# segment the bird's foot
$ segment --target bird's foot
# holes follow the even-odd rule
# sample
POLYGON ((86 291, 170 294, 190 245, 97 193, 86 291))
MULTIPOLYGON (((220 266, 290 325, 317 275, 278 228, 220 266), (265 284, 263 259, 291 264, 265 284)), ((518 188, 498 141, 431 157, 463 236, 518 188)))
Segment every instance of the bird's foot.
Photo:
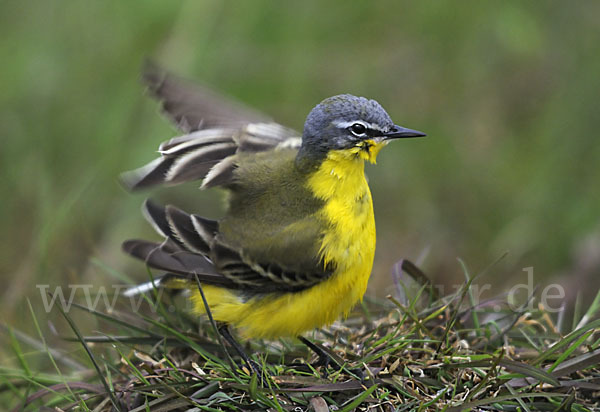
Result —
POLYGON ((221 334, 225 339, 235 350, 243 361, 248 367, 248 372, 252 372, 249 374, 256 374, 258 378, 259 382, 261 386, 266 386, 266 375, 263 370, 261 366, 255 361, 250 358, 246 353, 243 348, 235 339, 231 334, 228 329, 227 325, 220 325, 219 330, 221 334))
POLYGON ((322 367, 321 377, 325 379, 329 376, 328 368, 332 365, 349 373, 356 376, 362 383, 365 379, 365 372, 360 368, 348 368, 343 364, 341 364, 331 356, 321 347, 305 338, 300 336, 298 339, 313 351, 318 357, 317 361, 309 366, 313 369, 317 369, 318 367, 322 367))

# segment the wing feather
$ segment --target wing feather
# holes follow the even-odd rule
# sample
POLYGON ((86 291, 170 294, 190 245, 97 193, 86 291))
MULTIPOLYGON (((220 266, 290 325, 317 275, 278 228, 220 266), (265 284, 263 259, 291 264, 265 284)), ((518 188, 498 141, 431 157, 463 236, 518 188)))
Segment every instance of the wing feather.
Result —
POLYGON ((196 130, 233 125, 237 126, 253 122, 266 122, 271 121, 267 116, 240 103, 216 93, 209 88, 171 74, 149 60, 144 66, 142 73, 142 80, 151 95, 160 102, 162 110, 166 116, 172 120, 174 124, 186 133, 196 130))
POLYGON ((159 100, 166 115, 174 121, 185 134, 171 139, 161 144, 159 150, 161 157, 140 168, 123 174, 121 180, 124 186, 131 191, 163 184, 176 184, 196 180, 204 180, 203 188, 227 184, 233 176, 231 172, 235 164, 237 153, 267 151, 280 148, 298 148, 301 140, 298 133, 274 122, 265 116, 240 104, 218 95, 204 87, 193 84, 168 73, 152 63, 147 63, 143 76, 143 80, 152 95, 159 100))
MULTIPOLYGON (((316 243, 320 235, 318 223, 310 216, 295 216, 296 221, 274 222, 269 210, 260 211, 262 221, 252 220, 248 227, 240 228, 238 218, 245 222, 243 214, 234 213, 226 220, 228 235, 223 235, 220 223, 195 215, 190 215, 172 206, 163 207, 148 201, 143 206, 144 215, 156 231, 166 239, 162 244, 137 240, 124 242, 123 248, 126 252, 144 261, 150 266, 190 279, 198 273, 202 282, 259 294, 275 291, 296 291, 310 287, 330 276, 334 267, 326 267, 315 257, 316 243), (262 244, 267 241, 275 254, 257 253, 263 247, 253 248, 254 242, 262 244), (288 237, 288 231, 302 229, 301 236, 288 237), (237 228, 246 230, 242 233, 231 235, 237 228)), ((202 179, 202 188, 217 186, 235 187, 239 195, 253 187, 270 185, 259 171, 259 182, 239 182, 240 158, 249 159, 248 153, 264 154, 259 162, 250 161, 250 167, 260 168, 265 159, 277 159, 270 151, 285 149, 287 159, 300 147, 301 139, 299 133, 271 121, 261 114, 215 94, 206 88, 191 84, 167 73, 153 64, 147 64, 143 79, 152 95, 159 100, 163 111, 185 133, 161 144, 159 148, 160 157, 140 168, 122 175, 122 183, 131 191, 163 184, 175 184, 202 179)), ((289 186, 289 179, 282 185, 271 189, 277 193, 286 192, 288 198, 274 199, 275 203, 305 204, 310 208, 316 207, 305 193, 289 186)), ((271 175, 279 176, 277 170, 271 175)))
POLYGON ((198 274, 201 281, 210 284, 222 285, 234 289, 243 289, 248 292, 261 294, 276 291, 298 291, 312 286, 329 277, 333 271, 332 267, 314 270, 310 274, 301 271, 287 270, 274 262, 259 263, 252 260, 218 237, 218 223, 195 215, 190 215, 179 209, 172 206, 162 207, 149 200, 144 203, 144 214, 158 233, 167 238, 162 244, 138 240, 126 241, 123 246, 124 251, 137 258, 145 261, 149 266, 189 277, 198 274))
POLYGON ((275 123, 269 124, 246 124, 237 129, 227 128, 204 129, 187 135, 174 138, 162 144, 159 148, 160 157, 142 167, 123 174, 121 180, 124 186, 129 190, 135 190, 147 188, 161 184, 172 185, 197 180, 204 180, 202 188, 225 185, 231 181, 238 153, 255 152, 261 152, 286 148, 299 148, 301 140, 296 132, 275 123))
POLYGON ((230 143, 219 144, 202 147, 178 157, 172 164, 165 176, 165 182, 172 184, 176 184, 195 180, 202 179, 208 174, 211 169, 224 159, 234 154, 236 150, 235 145, 230 143))

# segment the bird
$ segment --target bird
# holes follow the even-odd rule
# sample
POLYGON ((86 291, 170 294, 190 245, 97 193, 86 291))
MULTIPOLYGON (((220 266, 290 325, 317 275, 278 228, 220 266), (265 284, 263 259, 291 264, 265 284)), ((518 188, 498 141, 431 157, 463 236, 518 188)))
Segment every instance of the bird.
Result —
POLYGON ((202 315, 208 311, 219 324, 234 327, 244 339, 259 338, 299 337, 308 331, 329 325, 339 318, 347 316, 352 307, 363 298, 373 266, 376 236, 372 197, 364 170, 365 162, 375 163, 379 151, 393 140, 425 136, 422 132, 397 125, 377 101, 346 93, 324 99, 308 113, 302 134, 274 122, 260 113, 232 103, 154 67, 150 67, 143 76, 151 93, 161 102, 163 110, 184 133, 160 144, 158 158, 144 166, 122 175, 122 184, 132 191, 193 181, 201 181, 201 189, 220 187, 228 193, 225 215, 217 221, 170 205, 163 206, 151 200, 144 201, 143 215, 161 237, 162 241, 126 240, 122 247, 125 252, 145 262, 147 266, 164 272, 163 276, 129 289, 126 294, 131 295, 159 288, 186 290, 195 314, 202 315))

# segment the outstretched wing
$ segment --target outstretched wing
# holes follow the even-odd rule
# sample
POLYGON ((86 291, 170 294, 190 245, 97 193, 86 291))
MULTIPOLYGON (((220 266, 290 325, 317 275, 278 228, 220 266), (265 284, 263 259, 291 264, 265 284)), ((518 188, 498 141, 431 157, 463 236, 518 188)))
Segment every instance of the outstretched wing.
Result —
POLYGON ((197 279, 203 283, 241 290, 251 294, 259 294, 277 291, 299 291, 312 286, 329 277, 334 269, 316 265, 305 271, 287 269, 273 262, 256 262, 218 237, 218 222, 206 219, 196 215, 190 215, 172 206, 162 207, 150 201, 146 201, 143 209, 144 215, 158 233, 165 237, 164 243, 156 243, 139 240, 129 240, 123 244, 124 251, 146 262, 149 266, 177 274, 177 279, 187 279, 193 282, 197 279))
POLYGON ((121 177, 122 183, 130 190, 136 190, 150 187, 161 184, 173 185, 194 180, 203 180, 202 189, 225 184, 230 181, 235 165, 235 155, 241 152, 258 152, 300 146, 301 139, 295 136, 293 131, 275 123, 251 123, 237 129, 225 128, 216 128, 200 130, 186 135, 174 138, 160 145, 159 150, 161 157, 136 170, 124 173, 121 177))
POLYGON ((300 147, 301 140, 297 132, 273 122, 258 113, 217 95, 204 88, 187 82, 164 72, 152 64, 146 68, 143 78, 153 96, 160 100, 163 111, 187 134, 172 139, 160 145, 159 150, 161 157, 138 169, 123 174, 121 179, 124 186, 131 190, 146 188, 161 184, 168 184, 172 185, 195 180, 203 180, 202 188, 220 185, 228 182, 235 167, 235 154, 242 152, 258 152, 281 148, 300 147))
MULTIPOLYGON (((190 215, 172 206, 162 207, 147 201, 143 209, 145 217, 166 241, 159 243, 137 240, 126 241, 122 246, 126 252, 144 261, 150 266, 168 272, 167 281, 175 278, 206 283, 257 294, 275 291, 295 291, 307 288, 330 276, 333 268, 324 266, 318 259, 318 242, 321 227, 311 214, 302 208, 294 208, 301 216, 287 216, 288 221, 274 221, 267 219, 278 215, 263 207, 250 207, 261 216, 243 216, 244 207, 232 207, 221 228, 219 223, 194 215, 190 215), (269 248, 263 248, 256 239, 270 243, 269 248), (241 219, 244 223, 244 229, 238 224, 241 219), (291 237, 286 230, 294 230, 291 237)), ((301 140, 298 133, 275 123, 256 112, 216 95, 208 90, 168 74, 152 65, 147 65, 143 78, 151 93, 160 101, 163 110, 186 134, 167 141, 158 148, 161 157, 141 168, 123 174, 122 183, 132 191, 161 184, 174 184, 203 179, 202 188, 223 185, 232 188, 231 184, 241 157, 249 159, 254 152, 258 157, 278 160, 279 156, 271 156, 269 151, 280 150, 288 157, 300 146, 301 140)), ((257 181, 241 183, 233 190, 232 199, 252 199, 280 208, 281 201, 297 205, 305 203, 309 209, 315 206, 309 196, 288 186, 296 179, 280 179, 279 186, 271 188, 276 197, 286 193, 294 198, 267 199, 257 194, 262 191, 252 187, 256 184, 272 187, 272 182, 263 181, 262 175, 278 176, 280 173, 261 173, 251 173, 257 181)), ((245 167, 266 167, 269 162, 248 161, 245 167)))
POLYGON ((216 128, 237 128, 249 123, 269 123, 273 121, 269 117, 238 102, 213 91, 209 88, 187 80, 169 73, 151 61, 146 61, 142 71, 142 80, 151 95, 160 102, 163 113, 181 130, 185 133, 190 133, 197 130, 216 128))

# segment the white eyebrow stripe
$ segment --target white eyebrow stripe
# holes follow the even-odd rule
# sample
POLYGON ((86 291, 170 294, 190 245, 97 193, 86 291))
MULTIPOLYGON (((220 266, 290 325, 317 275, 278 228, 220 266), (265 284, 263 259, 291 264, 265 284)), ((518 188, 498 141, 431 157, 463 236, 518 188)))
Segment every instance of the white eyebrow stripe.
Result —
POLYGON ((342 121, 335 123, 336 127, 345 129, 357 123, 361 124, 367 128, 377 130, 382 132, 386 132, 379 125, 366 122, 362 120, 353 120, 355 121, 350 121, 342 122, 342 121))

